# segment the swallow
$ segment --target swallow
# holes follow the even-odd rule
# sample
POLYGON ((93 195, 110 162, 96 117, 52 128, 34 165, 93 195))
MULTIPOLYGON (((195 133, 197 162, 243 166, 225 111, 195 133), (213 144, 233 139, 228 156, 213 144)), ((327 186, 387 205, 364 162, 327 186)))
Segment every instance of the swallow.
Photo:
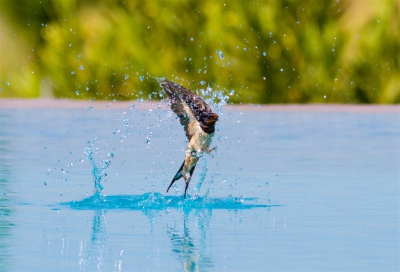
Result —
POLYGON ((212 112, 211 107, 199 97, 186 88, 176 83, 174 83, 165 79, 160 82, 160 86, 164 89, 169 99, 169 104, 171 109, 178 117, 182 126, 183 126, 188 140, 188 145, 186 150, 185 159, 168 187, 167 193, 175 181, 176 181, 183 177, 185 184, 185 189, 184 198, 186 198, 186 193, 197 162, 204 152, 210 153, 217 148, 215 147, 209 149, 215 130, 215 125, 218 120, 218 115, 212 112))

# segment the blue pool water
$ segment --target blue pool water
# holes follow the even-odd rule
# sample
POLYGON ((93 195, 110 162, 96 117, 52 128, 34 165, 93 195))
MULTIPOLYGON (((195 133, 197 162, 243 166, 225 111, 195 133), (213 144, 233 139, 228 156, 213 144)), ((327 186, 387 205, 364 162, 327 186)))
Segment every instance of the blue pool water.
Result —
POLYGON ((61 108, 2 108, 0 114, 0 271, 229 271, 322 270, 399 271, 399 221, 400 117, 398 110, 328 110, 312 110, 283 107, 273 110, 267 107, 227 107, 222 109, 213 144, 218 146, 217 152, 200 160, 189 188, 191 196, 183 200, 183 180, 176 181, 177 187, 166 194, 166 188, 182 162, 186 145, 183 130, 174 116, 158 104, 112 107, 105 103, 88 103, 85 107, 61 108))

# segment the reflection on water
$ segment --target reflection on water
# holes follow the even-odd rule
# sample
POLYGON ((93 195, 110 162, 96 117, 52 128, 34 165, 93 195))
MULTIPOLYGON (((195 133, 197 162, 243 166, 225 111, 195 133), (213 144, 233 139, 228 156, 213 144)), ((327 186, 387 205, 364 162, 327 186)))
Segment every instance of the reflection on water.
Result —
MULTIPOLYGON (((212 216, 212 210, 203 209, 205 210, 183 210, 179 211, 183 217, 183 220, 174 221, 172 225, 167 226, 167 235, 170 239, 172 245, 171 249, 176 260, 180 262, 183 271, 203 271, 214 266, 212 259, 211 254, 207 252, 207 240, 208 234, 212 229, 208 226, 212 216)), ((91 230, 90 239, 80 242, 79 251, 79 269, 83 271, 102 271, 107 269, 110 256, 107 229, 107 210, 95 210, 91 230)), ((157 231, 154 227, 154 219, 160 211, 152 210, 144 210, 144 213, 148 219, 150 228, 149 231, 155 240, 159 239, 157 231)), ((114 261, 114 269, 120 271, 130 268, 123 267, 123 250, 121 250, 118 259, 114 261)), ((63 241, 62 253, 66 250, 68 241, 63 241)))
POLYGON ((190 211, 184 210, 183 229, 176 226, 171 227, 167 232, 170 237, 172 245, 172 251, 176 254, 176 258, 181 262, 183 271, 203 271, 207 268, 214 267, 211 256, 206 254, 206 247, 207 245, 206 240, 208 227, 212 212, 211 210, 199 210, 194 212, 197 219, 196 225, 200 232, 200 237, 198 240, 191 237, 190 223, 189 216, 190 211))
MULTIPOLYGON (((103 196, 98 193, 94 195, 80 201, 74 201, 60 204, 76 211, 90 210, 94 211, 90 240, 80 242, 79 257, 79 266, 81 270, 93 270, 100 271, 107 267, 105 264, 110 262, 110 256, 107 229, 107 211, 142 211, 147 219, 149 228, 147 229, 152 238, 154 244, 152 248, 156 250, 153 254, 158 267, 163 267, 159 259, 158 243, 162 234, 159 229, 157 219, 165 213, 169 219, 166 233, 171 242, 171 250, 183 271, 203 271, 208 268, 213 268, 214 264, 210 252, 207 248, 207 243, 213 228, 209 226, 213 216, 213 210, 223 210, 235 212, 239 210, 268 210, 275 205, 258 204, 256 199, 234 198, 215 198, 197 197, 193 199, 185 199, 181 197, 163 196, 158 193, 149 193, 139 196, 103 196)), ((123 250, 121 250, 118 260, 114 260, 114 267, 121 271, 123 267, 123 250)), ((127 250, 132 250, 139 245, 130 244, 127 250)))
POLYGON ((85 242, 81 241, 79 252, 79 269, 84 270, 94 271, 92 270, 103 271, 104 260, 108 253, 106 241, 107 241, 107 233, 106 226, 107 222, 106 217, 106 212, 103 210, 96 210, 93 218, 92 225, 92 229, 91 238, 89 242, 85 242))
MULTIPOLYGON (((0 154, 2 154, 0 157, 0 271, 5 271, 7 269, 11 254, 9 251, 10 248, 12 235, 11 234, 11 228, 15 225, 10 220, 13 213, 11 202, 12 198, 9 193, 11 193, 9 186, 10 176, 11 178, 11 172, 7 163, 4 156, 7 152, 7 141, 3 140, 0 140, 0 154)), ((3 131, 0 129, 0 136, 4 139, 3 131)), ((4 118, 2 115, 0 118, 4 118)))

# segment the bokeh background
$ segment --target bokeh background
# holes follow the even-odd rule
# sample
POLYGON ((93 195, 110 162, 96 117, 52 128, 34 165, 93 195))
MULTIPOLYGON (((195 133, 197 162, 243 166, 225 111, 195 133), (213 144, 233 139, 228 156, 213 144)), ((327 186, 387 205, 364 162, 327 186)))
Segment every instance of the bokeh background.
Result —
POLYGON ((142 98, 147 99, 158 99, 159 86, 155 77, 167 77, 195 90, 209 86, 228 93, 232 103, 400 103, 400 0, 364 0, 344 1, 340 0, 252 1, 106 1, 84 0, 0 0, 0 97, 47 97, 81 99, 100 99, 125 100, 142 98))

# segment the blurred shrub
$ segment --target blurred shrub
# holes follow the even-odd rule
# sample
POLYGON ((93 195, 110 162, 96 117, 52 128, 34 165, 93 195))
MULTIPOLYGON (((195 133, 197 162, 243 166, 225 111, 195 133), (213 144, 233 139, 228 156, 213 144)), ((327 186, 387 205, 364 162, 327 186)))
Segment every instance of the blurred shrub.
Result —
POLYGON ((395 0, 380 1, 242 1, 157 1, 31 0, 1 0, 0 5, 2 28, 8 28, 8 34, 3 34, 2 56, 6 55, 6 66, 1 68, 0 95, 29 97, 42 95, 86 99, 111 99, 158 98, 159 87, 154 77, 167 77, 196 89, 205 87, 204 82, 216 89, 226 89, 234 102, 269 103, 400 103, 400 73, 399 2, 395 0))

